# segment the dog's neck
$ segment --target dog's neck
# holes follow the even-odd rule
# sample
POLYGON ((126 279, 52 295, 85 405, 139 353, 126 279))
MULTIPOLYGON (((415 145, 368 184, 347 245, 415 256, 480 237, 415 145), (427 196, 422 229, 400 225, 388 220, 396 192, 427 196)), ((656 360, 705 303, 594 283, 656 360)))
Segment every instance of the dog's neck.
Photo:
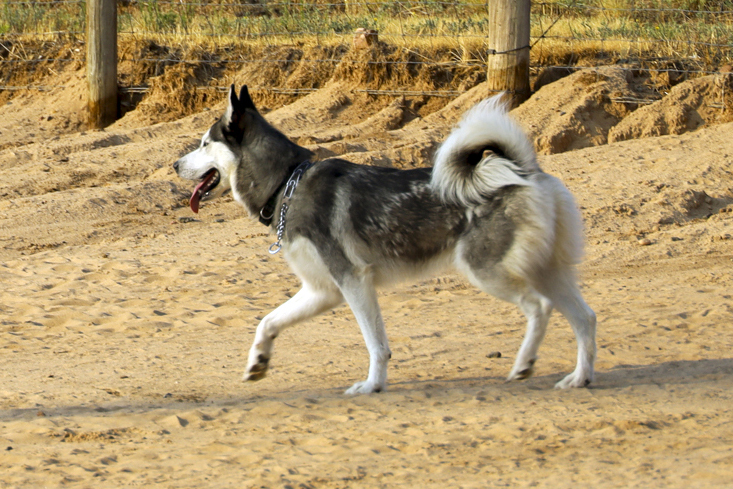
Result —
POLYGON ((310 165, 309 159, 306 161, 292 165, 288 170, 285 176, 277 188, 269 198, 265 204, 260 210, 259 215, 259 221, 263 224, 267 226, 271 225, 275 214, 276 206, 280 193, 284 191, 287 183, 291 178, 296 169, 303 167, 305 171, 310 165), (304 167, 305 166, 307 162, 308 165, 304 167))
POLYGON ((297 166, 304 161, 314 158, 313 152, 296 144, 271 125, 258 112, 248 110, 247 129, 240 144, 241 151, 239 164, 232 185, 237 201, 245 207, 250 215, 254 217, 259 215, 261 211, 273 197, 278 195, 282 190, 283 182, 287 180, 297 166))

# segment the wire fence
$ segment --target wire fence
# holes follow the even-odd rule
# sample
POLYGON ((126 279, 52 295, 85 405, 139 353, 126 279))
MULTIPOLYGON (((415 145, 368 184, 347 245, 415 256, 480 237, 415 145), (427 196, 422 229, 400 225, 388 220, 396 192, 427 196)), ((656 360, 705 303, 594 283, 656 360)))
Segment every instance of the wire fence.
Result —
MULTIPOLYGON (((132 71, 136 65, 145 65, 144 72, 155 76, 178 64, 204 64, 214 68, 270 65, 294 70, 296 64, 310 69, 341 64, 353 43, 355 30, 362 28, 376 30, 379 41, 411 56, 391 56, 360 61, 366 64, 392 65, 395 69, 452 69, 454 73, 464 68, 484 69, 487 62, 488 1, 364 1, 322 2, 247 0, 198 1, 118 0, 118 43, 148 43, 148 50, 121 50, 119 62, 132 71), (253 56, 251 47, 270 48, 285 46, 330 46, 335 48, 302 50, 300 57, 275 49, 266 56, 253 56)), ((613 63, 625 69, 696 76, 729 71, 733 56, 733 0, 704 1, 674 0, 590 0, 533 2, 531 6, 530 60, 533 74, 548 68, 571 70, 613 63)), ((43 72, 51 76, 67 63, 84 63, 84 48, 86 4, 84 0, 53 0, 21 1, 7 0, 0 5, 0 90, 45 89, 53 85, 51 78, 43 79, 43 72), (34 72, 34 77, 17 76, 23 72, 34 72)), ((379 91, 364 87, 369 93, 395 95, 456 96, 461 91, 448 85, 432 90, 392 89, 379 91)), ((130 78, 120 82, 124 91, 139 93, 149 89, 146 80, 130 78)), ((314 87, 265 86, 253 88, 292 94, 313 92, 314 87)), ((199 88, 218 91, 228 84, 223 82, 199 88)))

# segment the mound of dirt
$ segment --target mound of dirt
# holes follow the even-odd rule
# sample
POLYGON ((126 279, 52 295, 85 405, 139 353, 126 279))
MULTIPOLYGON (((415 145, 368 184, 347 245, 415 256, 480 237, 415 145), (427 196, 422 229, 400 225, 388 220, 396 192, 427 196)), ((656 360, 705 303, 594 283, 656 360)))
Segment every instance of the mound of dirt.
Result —
POLYGON ((316 90, 324 87, 332 77, 337 65, 347 50, 346 46, 341 45, 327 46, 323 45, 309 46, 299 46, 267 46, 260 51, 253 50, 246 54, 247 58, 232 74, 231 81, 238 85, 247 84, 255 101, 259 108, 270 109, 278 108, 292 103, 304 96, 304 90, 316 90), (275 86, 281 90, 275 91, 275 86))
POLYGON ((676 135, 695 130, 704 125, 733 121, 733 98, 731 94, 733 87, 733 74, 708 76, 686 81, 672 88, 667 96, 647 106, 640 108, 618 123, 608 134, 608 141, 611 142, 672 134, 676 135))
MULTIPOLYGON (((133 129, 176 120, 211 109, 220 113, 227 95, 220 86, 247 84, 256 104, 277 127, 321 156, 355 153, 360 161, 385 164, 384 151, 395 157, 398 166, 427 165, 433 148, 468 108, 491 94, 485 84, 485 72, 476 62, 456 63, 456 53, 436 48, 409 50, 381 42, 366 50, 353 50, 349 44, 325 45, 238 46, 228 45, 209 47, 164 46, 148 40, 125 41, 119 46, 120 112, 125 115, 112 126, 116 129, 133 129), (454 99, 421 94, 446 90, 464 93, 454 99), (371 92, 375 90, 415 92, 401 97, 371 92), (318 135, 313 133, 314 124, 319 127, 318 135)), ((511 113, 527 131, 539 154, 551 154, 628 139, 686 132, 698 127, 733 120, 733 99, 725 95, 733 89, 733 74, 689 80, 674 87, 664 99, 638 109, 639 99, 652 100, 661 96, 651 74, 633 71, 625 67, 608 66, 577 71, 560 79, 538 77, 539 91, 511 113)), ((52 66, 53 76, 41 70, 13 74, 12 83, 34 83, 55 87, 47 92, 17 92, 0 107, 0 149, 16 147, 86 129, 86 79, 78 45, 43 44, 44 54, 66 52, 73 62, 62 67, 52 66), (27 128, 22 134, 12 129, 17 127, 27 128)), ((469 53, 461 59, 475 59, 475 53, 469 53)))
POLYGON ((313 123, 323 124, 319 127, 326 128, 332 124, 340 122, 339 126, 347 125, 349 121, 358 120, 363 112, 359 111, 359 107, 354 103, 358 96, 357 91, 343 83, 329 83, 321 89, 300 98, 291 104, 270 112, 267 117, 270 122, 293 138, 306 137, 314 133, 309 125, 313 123), (358 110, 358 114, 350 114, 354 110, 358 110))
POLYGON ((425 128, 429 126, 439 126, 455 124, 461 118, 465 111, 487 97, 492 96, 487 82, 482 82, 451 101, 443 107, 412 123, 413 126, 425 128))
POLYGON ((523 125, 539 154, 552 154, 606 143, 609 130, 632 111, 626 103, 613 101, 633 96, 634 92, 627 78, 627 72, 617 67, 603 67, 591 69, 582 70, 543 87, 524 103, 512 111, 513 116, 523 125))
POLYGON ((77 132, 84 129, 87 124, 86 108, 87 104, 87 90, 85 73, 77 69, 72 68, 58 74, 54 81, 52 90, 41 92, 34 90, 23 91, 0 107, 0 149, 18 147, 53 138, 65 134, 77 132), (19 131, 19 127, 26 130, 19 131))
POLYGON ((124 91, 123 116, 117 127, 141 127, 155 123, 172 121, 219 105, 225 100, 226 92, 218 88, 231 84, 248 85, 252 96, 258 106, 265 111, 290 104, 304 95, 296 89, 319 89, 332 77, 335 64, 343 53, 343 47, 313 46, 252 46, 182 47, 162 46, 150 41, 132 41, 123 42, 120 48, 119 77, 122 88, 143 87, 144 93, 131 96, 124 91), (278 86, 277 92, 271 89, 278 86))
MULTIPOLYGON (((335 84, 360 96, 344 95, 351 99, 351 104, 359 103, 360 117, 368 117, 377 113, 393 101, 395 97, 370 94, 371 90, 397 90, 417 92, 406 105, 415 114, 426 115, 445 106, 450 100, 446 98, 423 96, 418 93, 440 90, 468 90, 485 80, 485 70, 477 63, 455 63, 455 52, 445 48, 407 50, 381 42, 366 50, 353 50, 346 44, 306 46, 301 44, 282 46, 218 46, 211 49, 163 46, 151 42, 131 41, 120 47, 120 77, 122 87, 141 86, 146 89, 143 95, 125 101, 123 127, 137 127, 173 120, 211 107, 223 101, 226 93, 216 88, 230 84, 247 85, 256 104, 264 112, 290 105, 307 96, 309 91, 317 92, 335 84)), ((476 53, 466 53, 469 58, 476 53)))
POLYGON ((160 122, 166 122, 179 119, 193 112, 199 111, 201 107, 210 101, 210 94, 203 90, 198 90, 197 75, 201 71, 190 65, 181 63, 168 68, 164 74, 149 79, 149 95, 143 99, 134 111, 126 114, 125 123, 131 127, 149 125, 160 122))
MULTIPOLYGON (((659 196, 652 202, 661 208, 658 224, 681 224, 690 220, 709 217, 715 211, 719 210, 714 208, 714 201, 727 202, 725 199, 714 199, 703 190, 699 190, 688 188, 683 189, 673 189, 660 192, 659 196)), ((724 208, 724 205, 719 205, 718 208, 724 208)))

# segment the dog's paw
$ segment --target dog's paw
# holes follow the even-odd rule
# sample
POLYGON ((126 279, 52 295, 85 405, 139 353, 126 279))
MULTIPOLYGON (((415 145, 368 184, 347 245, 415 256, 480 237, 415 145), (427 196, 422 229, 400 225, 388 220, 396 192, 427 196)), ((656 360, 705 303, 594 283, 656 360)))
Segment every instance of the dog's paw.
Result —
POLYGON ((585 372, 573 372, 560 381, 555 384, 555 389, 581 388, 588 387, 591 383, 593 379, 592 373, 589 374, 585 372))
POLYGON ((255 363, 247 367, 244 374, 243 379, 245 381, 255 381, 260 380, 265 377, 267 372, 270 358, 263 354, 258 355, 255 363))
POLYGON ((527 365, 519 366, 515 365, 506 380, 506 382, 510 382, 518 380, 524 380, 530 377, 534 374, 534 365, 537 359, 532 359, 527 362, 527 365))
POLYGON ((386 385, 381 385, 367 381, 364 381, 356 383, 351 387, 345 391, 345 395, 353 395, 364 394, 377 393, 382 392, 386 390, 386 385))

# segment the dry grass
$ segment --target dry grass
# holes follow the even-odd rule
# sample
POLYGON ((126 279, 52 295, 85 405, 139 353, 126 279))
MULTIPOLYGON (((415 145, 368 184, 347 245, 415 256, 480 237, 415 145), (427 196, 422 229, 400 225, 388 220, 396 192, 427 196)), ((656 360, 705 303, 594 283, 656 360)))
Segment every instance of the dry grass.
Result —
MULTIPOLYGON (((118 22, 121 36, 175 46, 211 48, 224 44, 234 46, 247 44, 258 47, 275 45, 326 46, 349 44, 355 28, 364 27, 379 31, 381 40, 400 48, 421 52, 437 49, 453 49, 457 59, 463 62, 484 62, 488 24, 486 1, 464 0, 459 3, 374 1, 368 2, 298 1, 282 2, 216 0, 207 4, 156 0, 141 2, 132 0, 120 3, 118 22)), ((532 41, 536 51, 532 56, 535 61, 573 59, 597 53, 599 57, 620 59, 671 58, 701 60, 710 67, 730 62, 733 45, 733 0, 587 0, 578 5, 570 1, 551 0, 532 4, 532 41)), ((57 37, 64 31, 83 37, 84 4, 75 0, 60 3, 48 1, 21 3, 6 2, 0 11, 0 37, 28 36, 45 39, 57 37)))
MULTIPOLYGON (((598 58, 612 58, 619 61, 687 60, 700 67, 704 66, 713 70, 722 64, 730 63, 733 50, 733 4, 730 0, 709 2, 687 0, 630 2, 625 0, 591 1, 584 2, 585 7, 565 10, 556 9, 551 29, 547 30, 547 38, 542 40, 534 47, 538 50, 560 53, 559 58, 591 56, 598 58)), ((534 17, 532 36, 539 38, 550 25, 547 15, 534 17)), ((543 58, 543 53, 536 53, 539 59, 543 58)))
MULTIPOLYGON (((186 2, 121 0, 119 10, 119 74, 121 87, 165 88, 173 78, 186 80, 192 87, 183 99, 182 112, 219 98, 216 89, 233 81, 279 89, 262 95, 271 106, 289 102, 298 90, 318 89, 331 76, 361 84, 364 88, 459 92, 485 80, 488 24, 486 1, 465 0, 460 3, 375 1, 371 2, 291 2, 255 0, 218 0, 204 5, 186 2), (379 30, 380 49, 358 55, 350 52, 354 30, 360 26, 379 30)), ((586 0, 580 2, 552 0, 532 3, 531 60, 533 67, 556 66, 592 66, 609 63, 621 63, 661 73, 668 69, 708 72, 733 61, 733 0, 704 1, 682 0, 586 0)), ((5 68, 0 74, 0 86, 31 85, 63 68, 62 60, 84 63, 84 2, 75 0, 19 3, 8 0, 0 8, 0 60, 5 68), (53 61, 38 63, 39 56, 53 61)), ((134 93, 130 98, 130 106, 135 106, 134 93)), ((0 99, 7 96, 7 91, 0 91, 0 99)))

